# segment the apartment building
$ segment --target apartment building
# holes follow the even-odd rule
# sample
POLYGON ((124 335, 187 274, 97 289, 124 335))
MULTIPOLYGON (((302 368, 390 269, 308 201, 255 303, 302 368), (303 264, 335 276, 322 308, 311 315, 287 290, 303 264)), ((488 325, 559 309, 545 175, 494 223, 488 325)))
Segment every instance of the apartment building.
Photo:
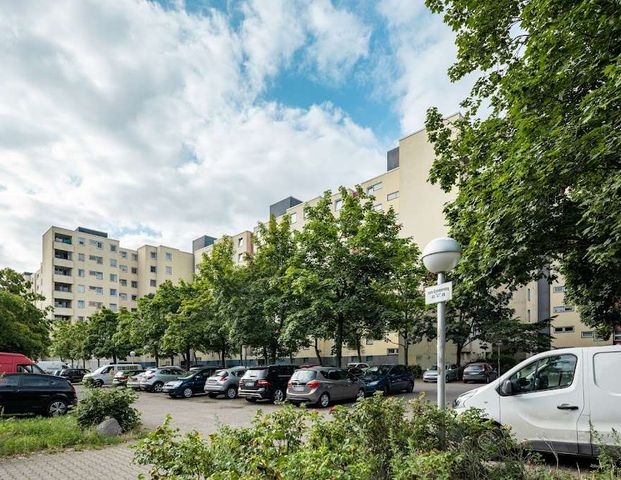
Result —
MULTIPOLYGON (((228 236, 233 244, 233 248, 232 259, 235 264, 244 264, 247 254, 252 254, 254 250, 253 239, 253 233, 249 231, 244 231, 234 235, 228 236)), ((203 259, 204 254, 210 255, 215 243, 221 240, 207 235, 203 235, 193 241, 194 269, 194 273, 198 272, 199 266, 203 259)))
POLYGON ((122 308, 133 310, 139 297, 155 292, 158 286, 166 280, 177 282, 182 279, 191 282, 193 274, 193 254, 169 247, 145 245, 136 250, 121 247, 118 240, 109 238, 107 233, 82 227, 72 230, 53 226, 42 236, 42 262, 39 270, 31 275, 33 289, 45 297, 40 307, 53 306, 53 318, 65 320, 84 320, 104 306, 116 311, 122 308))

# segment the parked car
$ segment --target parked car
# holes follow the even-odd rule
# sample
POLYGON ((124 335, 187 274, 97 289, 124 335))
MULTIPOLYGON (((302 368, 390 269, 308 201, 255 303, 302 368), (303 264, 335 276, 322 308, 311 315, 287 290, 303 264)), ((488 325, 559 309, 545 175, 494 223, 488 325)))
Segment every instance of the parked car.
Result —
POLYGON ((267 366, 261 366, 249 367, 240 380, 239 385, 238 395, 244 398, 248 401, 253 402, 259 399, 266 399, 272 401, 285 401, 288 381, 298 367, 294 365, 271 365, 267 366))
POLYGON ((415 376, 413 372, 404 365, 378 365, 370 367, 365 372, 362 379, 365 385, 365 391, 367 395, 371 395, 376 391, 381 391, 385 394, 393 393, 402 391, 413 392, 415 385, 415 376))
POLYGON ((100 387, 104 385, 111 385, 115 374, 120 371, 129 371, 142 368, 141 364, 129 363, 121 363, 119 364, 111 364, 100 367, 91 373, 85 374, 83 378, 83 382, 87 379, 92 379, 95 385, 100 387))
POLYGON ((45 372, 30 359, 23 354, 15 353, 10 353, 0 352, 0 374, 17 373, 35 373, 44 374, 45 372))
POLYGON ((8 373, 0 376, 0 408, 7 414, 42 414, 50 416, 64 415, 71 408, 77 404, 77 398, 75 388, 66 379, 44 374, 20 373, 8 373))
POLYGON ((215 371, 213 375, 209 377, 204 385, 204 391, 212 398, 214 398, 221 394, 232 400, 237 397, 240 379, 243 377, 246 372, 246 367, 240 366, 215 371))
POLYGON ((146 371, 144 370, 146 369, 140 368, 139 369, 129 370, 121 370, 116 373, 113 378, 112 383, 115 386, 126 386, 130 378, 146 371))
POLYGON ((62 361, 37 361, 37 366, 43 370, 47 374, 52 375, 54 371, 62 371, 63 369, 70 368, 68 364, 62 361))
POLYGON ((347 369, 351 368, 362 369, 360 370, 365 370, 369 368, 369 364, 367 363, 355 362, 351 362, 346 365, 346 367, 347 369))
POLYGON ((147 371, 140 379, 139 386, 141 390, 158 393, 162 392, 164 384, 169 381, 175 380, 187 374, 184 370, 177 366, 168 366, 166 367, 160 367, 147 371))
POLYGON ((73 368, 69 367, 71 368, 66 368, 62 370, 58 373, 58 376, 65 378, 72 383, 80 383, 85 375, 91 371, 83 368, 73 368))
POLYGON ((147 373, 154 371, 158 367, 149 367, 144 371, 140 373, 130 376, 126 382, 126 386, 136 391, 140 391, 140 383, 147 373))
POLYGON ((512 434, 519 440, 528 444, 532 449, 559 453, 594 456, 598 453, 598 444, 616 445, 614 431, 621 431, 621 417, 619 410, 621 391, 621 376, 617 373, 621 368, 621 346, 596 347, 559 349, 538 354, 523 361, 491 383, 462 394, 453 404, 459 414, 470 408, 480 408, 487 417, 497 423, 510 426, 512 434))
POLYGON ((164 384, 162 391, 168 394, 171 398, 180 397, 190 398, 197 393, 203 394, 206 380, 213 371, 213 368, 204 368, 188 372, 188 374, 175 380, 169 381, 164 384))
POLYGON ((290 402, 296 404, 302 403, 315 404, 326 408, 331 402, 365 398, 365 386, 364 382, 344 369, 319 366, 295 371, 288 383, 287 397, 290 402))
MULTIPOLYGON (((447 382, 459 380, 460 374, 460 369, 457 365, 451 364, 447 364, 445 367, 445 377, 447 382)), ((438 374, 438 369, 437 365, 433 365, 431 368, 426 370, 423 374, 423 382, 437 382, 438 374)))
POLYGON ((464 368, 463 375, 463 383, 475 382, 479 382, 490 383, 498 377, 497 373, 489 363, 477 362, 479 363, 472 363, 468 365, 464 368))

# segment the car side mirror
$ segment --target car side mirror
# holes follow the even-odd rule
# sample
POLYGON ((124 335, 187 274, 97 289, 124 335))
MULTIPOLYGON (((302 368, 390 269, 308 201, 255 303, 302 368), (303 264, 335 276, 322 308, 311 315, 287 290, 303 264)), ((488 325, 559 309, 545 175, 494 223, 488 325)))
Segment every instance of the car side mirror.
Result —
POLYGON ((500 389, 503 396, 510 396, 514 394, 514 390, 512 382, 509 380, 505 380, 501 385, 500 389))

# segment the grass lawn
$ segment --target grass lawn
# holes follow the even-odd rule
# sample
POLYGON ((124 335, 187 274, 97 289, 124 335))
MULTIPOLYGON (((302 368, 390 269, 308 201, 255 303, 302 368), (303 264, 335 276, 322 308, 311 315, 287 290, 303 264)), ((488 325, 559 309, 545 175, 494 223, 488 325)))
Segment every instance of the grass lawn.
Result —
POLYGON ((32 418, 8 418, 0 419, 0 457, 40 451, 58 451, 69 447, 77 449, 94 448, 121 443, 136 437, 136 435, 131 433, 116 437, 105 437, 96 432, 94 428, 83 430, 78 427, 75 417, 71 415, 67 415, 60 417, 44 418, 40 417, 32 418))

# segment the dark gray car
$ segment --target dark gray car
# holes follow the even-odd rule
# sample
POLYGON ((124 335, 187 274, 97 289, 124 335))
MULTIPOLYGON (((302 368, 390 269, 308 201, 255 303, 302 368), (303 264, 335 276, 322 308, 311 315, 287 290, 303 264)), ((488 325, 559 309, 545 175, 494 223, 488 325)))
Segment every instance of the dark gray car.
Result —
POLYGON ((214 375, 209 377, 205 383, 204 390, 212 399, 222 394, 228 398, 233 399, 237 397, 239 381, 246 371, 246 367, 240 366, 217 370, 214 375))
POLYGON ((494 380, 498 377, 497 373, 489 363, 473 363, 466 366, 463 373, 463 383, 474 382, 480 382, 489 383, 494 380))
POLYGON ((289 382, 287 392, 287 397, 291 403, 301 403, 316 404, 322 407, 327 407, 332 401, 344 401, 365 398, 365 387, 363 381, 341 368, 325 367, 318 366, 299 370, 294 373, 289 382))

